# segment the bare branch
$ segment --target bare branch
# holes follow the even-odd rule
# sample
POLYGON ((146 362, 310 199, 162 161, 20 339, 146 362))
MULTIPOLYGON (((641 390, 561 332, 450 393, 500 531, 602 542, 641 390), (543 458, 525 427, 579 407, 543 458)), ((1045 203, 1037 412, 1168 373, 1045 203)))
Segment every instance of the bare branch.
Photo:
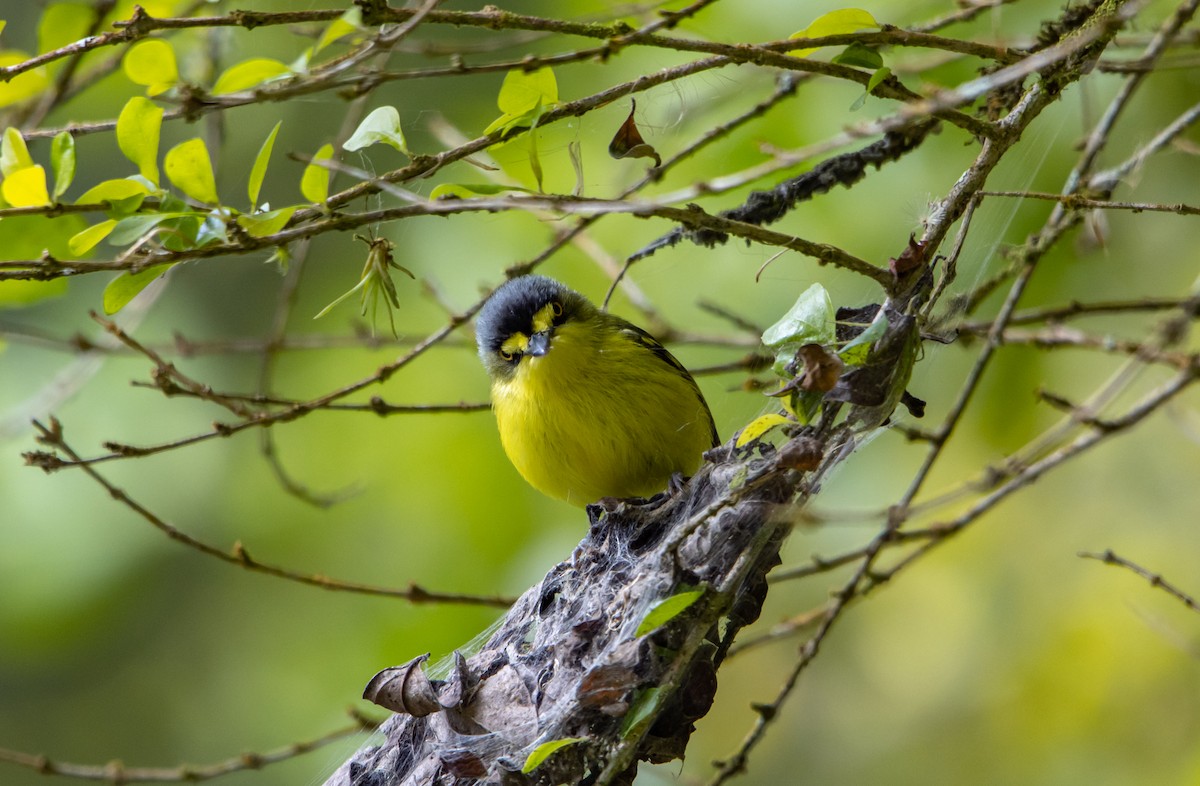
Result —
MULTIPOLYGON (((205 555, 244 569, 328 590, 405 599, 413 604, 432 603, 473 605, 507 608, 513 602, 510 598, 477 596, 463 594, 431 592, 413 583, 406 589, 386 588, 334 579, 321 575, 306 574, 261 562, 251 557, 239 541, 227 552, 188 535, 137 502, 122 489, 112 484, 88 463, 83 461, 64 439, 61 423, 53 419, 49 427, 37 422, 33 423, 39 434, 39 442, 65 455, 88 476, 107 491, 110 497, 124 505, 148 523, 171 539, 205 555)), ((56 464, 64 463, 53 453, 26 453, 26 462, 48 471, 56 464)))
POLYGON ((1078 557, 1097 560, 1109 565, 1113 565, 1127 569, 1147 580, 1154 587, 1161 589, 1181 602, 1192 611, 1200 612, 1200 605, 1190 596, 1163 578, 1160 574, 1154 573, 1118 555, 1111 550, 1107 550, 1102 553, 1084 552, 1079 552, 1078 557))

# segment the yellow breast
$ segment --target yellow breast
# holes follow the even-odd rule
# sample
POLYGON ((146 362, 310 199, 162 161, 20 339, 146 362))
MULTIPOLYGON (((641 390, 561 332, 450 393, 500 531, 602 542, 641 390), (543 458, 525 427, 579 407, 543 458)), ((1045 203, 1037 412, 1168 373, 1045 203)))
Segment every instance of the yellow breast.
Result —
POLYGON ((567 323, 556 330, 550 351, 542 357, 523 357, 512 379, 497 381, 493 387, 493 404, 503 445, 512 463, 529 483, 547 495, 581 506, 605 497, 649 496, 665 488, 672 473, 693 474, 699 466, 702 452, 711 446, 711 415, 692 384, 649 349, 622 336, 621 331, 567 323))

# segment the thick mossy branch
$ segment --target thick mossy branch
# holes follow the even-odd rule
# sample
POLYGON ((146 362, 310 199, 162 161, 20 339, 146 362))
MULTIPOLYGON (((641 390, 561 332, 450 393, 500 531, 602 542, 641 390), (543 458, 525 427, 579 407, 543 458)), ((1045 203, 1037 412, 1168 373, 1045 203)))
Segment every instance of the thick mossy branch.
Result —
MULTIPOLYGON (((938 125, 937 120, 923 120, 903 129, 885 134, 883 138, 858 150, 835 156, 815 166, 812 170, 784 181, 769 190, 752 192, 743 205, 718 213, 720 217, 760 226, 776 223, 801 202, 830 191, 838 184, 849 188, 865 177, 871 167, 878 169, 886 163, 895 161, 917 148, 938 125)), ((632 254, 628 261, 632 263, 650 256, 660 249, 673 246, 685 239, 706 247, 724 244, 729 238, 728 234, 708 229, 694 230, 678 227, 632 254)))

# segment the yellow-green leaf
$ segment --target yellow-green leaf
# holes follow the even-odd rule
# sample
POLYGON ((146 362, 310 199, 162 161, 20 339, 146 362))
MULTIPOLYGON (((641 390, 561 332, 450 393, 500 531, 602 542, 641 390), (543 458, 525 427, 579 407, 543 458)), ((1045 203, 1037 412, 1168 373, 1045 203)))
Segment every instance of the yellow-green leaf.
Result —
POLYGON ((704 588, 694 590, 684 591, 671 596, 657 603, 647 614, 638 627, 636 636, 642 636, 655 630, 676 617, 692 605, 704 594, 704 588))
POLYGON ((299 206, 291 206, 268 212, 253 214, 243 214, 238 216, 236 220, 238 225, 242 227, 252 238, 264 237, 274 234, 284 228, 299 206))
POLYGON ((497 103, 502 113, 512 116, 518 116, 536 108, 539 104, 546 108, 558 101, 557 82, 552 70, 547 66, 528 73, 520 68, 511 70, 507 73, 498 96, 497 103))
POLYGON ((327 197, 331 171, 315 162, 331 160, 333 152, 332 144, 325 144, 318 150, 311 163, 305 168, 300 185, 301 191, 305 198, 315 203, 324 202, 327 197))
POLYGON ((429 199, 434 200, 445 198, 469 198, 478 196, 493 195, 511 191, 533 193, 531 189, 513 185, 491 184, 472 184, 444 183, 437 186, 430 192, 429 199))
POLYGON ((758 439, 775 427, 792 422, 789 418, 779 413, 770 413, 758 417, 742 429, 735 443, 735 447, 742 447, 758 439))
POLYGON ((248 184, 248 194, 252 210, 257 205, 258 199, 262 184, 276 137, 280 129, 282 121, 278 121, 269 134, 257 154, 250 173, 248 184))
POLYGON ((290 67, 280 61, 269 58, 252 58, 230 67, 218 78, 211 91, 215 95, 220 95, 238 92, 258 85, 269 80, 293 74, 290 67))
POLYGON ((73 136, 66 130, 53 137, 51 149, 51 165, 55 175, 54 196, 56 200, 64 193, 73 181, 76 167, 76 156, 73 136))
MULTIPOLYGON (((21 103, 41 93, 51 85, 50 80, 45 67, 38 67, 22 73, 5 82, 0 81, 0 108, 21 103)), ((8 67, 20 64, 31 58, 27 53, 15 50, 0 51, 0 67, 8 67)))
MULTIPOLYGON (((141 183, 128 179, 113 179, 104 181, 90 189, 76 200, 76 204, 97 204, 106 202, 111 205, 137 197, 143 198, 149 194, 149 190, 141 183)), ((133 205, 131 209, 135 210, 140 204, 140 199, 137 205, 133 205)))
POLYGON ((6 202, 13 207, 25 207, 42 206, 51 204, 47 187, 45 170, 39 164, 19 170, 5 177, 0 189, 6 202))
POLYGON ((103 294, 103 307, 106 314, 111 315, 116 313, 126 305, 138 294, 168 270, 174 263, 153 266, 135 274, 123 273, 108 283, 103 294))
POLYGON ((210 158, 203 140, 199 138, 194 138, 174 146, 167 154, 164 161, 165 173, 172 183, 192 199, 208 204, 215 204, 219 202, 210 158))
POLYGON ((839 356, 849 365, 861 365, 868 357, 871 347, 878 339, 882 338, 888 326, 887 316, 882 308, 876 314, 871 323, 860 333, 842 347, 839 351, 839 356))
POLYGON ((552 69, 545 67, 528 73, 517 68, 507 73, 498 97, 497 103, 503 114, 489 125, 483 133, 490 134, 498 130, 505 132, 517 127, 534 127, 542 114, 558 102, 557 84, 552 69))
POLYGON ((332 22, 323 32, 313 52, 319 52, 324 48, 335 41, 360 29, 362 25, 361 16, 361 10, 357 5, 348 10, 340 17, 332 22))
POLYGON ((87 253, 112 232, 118 222, 114 219, 109 219, 91 226, 72 236, 68 242, 69 249, 77 257, 87 253))
MULTIPOLYGON (((789 36, 790 39, 807 38, 816 38, 853 33, 863 29, 877 29, 881 26, 870 13, 862 9, 848 8, 833 11, 823 15, 812 22, 808 27, 789 36)), ((795 50, 790 53, 798 57, 806 57, 820 47, 795 50)))
POLYGON ((116 131, 118 145, 124 155, 139 168, 141 175, 155 185, 159 186, 159 171, 157 160, 163 110, 144 97, 135 96, 126 103, 118 117, 116 131))
POLYGON ((6 177, 19 171, 33 166, 34 162, 28 151, 26 144, 20 131, 14 127, 5 128, 3 136, 0 140, 0 173, 6 177))
POLYGON ((791 344, 804 344, 809 343, 828 344, 834 341, 836 333, 835 312, 830 296, 825 288, 818 283, 814 283, 802 293, 787 314, 763 333, 762 340, 767 347, 776 348, 791 344))
POLYGON ((355 151, 376 143, 382 142, 403 153, 408 154, 406 142, 400 124, 399 112, 393 106, 381 106, 370 113, 359 125, 353 134, 342 146, 344 150, 355 151))
POLYGON ((555 752, 570 745, 583 741, 587 738, 576 737, 553 740, 543 743, 533 750, 528 756, 521 771, 524 775, 532 772, 555 752))
MULTIPOLYGON (((95 20, 95 10, 89 5, 68 2, 51 4, 42 12, 38 25, 38 52, 43 53, 57 49, 80 39, 88 34, 95 20)), ((63 58, 49 64, 48 68, 53 72, 60 70, 69 59, 63 58)))
POLYGON ((175 55, 170 43, 161 39, 147 39, 137 43, 128 50, 122 61, 123 70, 130 80, 139 85, 148 86, 148 95, 156 95, 168 89, 178 81, 178 73, 175 55))
POLYGON ((68 284, 66 278, 58 278, 47 281, 23 280, 8 280, 0 281, 0 308, 23 307, 53 297, 60 296, 66 292, 68 284))

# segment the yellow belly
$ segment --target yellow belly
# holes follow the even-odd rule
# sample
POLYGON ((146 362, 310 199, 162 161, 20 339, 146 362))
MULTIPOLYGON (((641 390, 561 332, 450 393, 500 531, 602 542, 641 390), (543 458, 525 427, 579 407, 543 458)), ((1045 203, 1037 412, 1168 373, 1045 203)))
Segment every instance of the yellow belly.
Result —
POLYGON ((523 358, 513 379, 493 385, 493 404, 503 445, 514 466, 531 485, 547 495, 582 507, 603 497, 649 496, 665 488, 672 473, 693 474, 701 463, 701 454, 712 445, 711 420, 705 403, 687 381, 646 348, 616 336, 604 341, 571 325, 557 331, 551 349, 545 356, 523 358))

